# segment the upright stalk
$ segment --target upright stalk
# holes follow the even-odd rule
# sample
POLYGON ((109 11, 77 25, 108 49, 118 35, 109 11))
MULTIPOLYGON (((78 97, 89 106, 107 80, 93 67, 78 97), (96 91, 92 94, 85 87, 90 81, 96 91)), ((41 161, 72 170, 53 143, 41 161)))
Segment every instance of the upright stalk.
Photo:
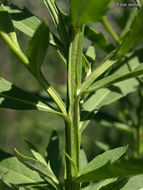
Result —
POLYGON ((80 147, 81 139, 79 126, 80 120, 80 111, 79 104, 80 98, 78 95, 78 89, 81 83, 82 67, 82 55, 83 31, 83 27, 75 26, 71 28, 69 32, 70 37, 68 63, 68 93, 67 97, 68 101, 67 110, 71 121, 70 125, 67 126, 66 131, 66 141, 67 145, 66 147, 66 151, 69 156, 71 160, 67 159, 67 184, 66 190, 79 190, 80 188, 80 184, 73 184, 72 181, 73 178, 78 175, 78 172, 80 168, 80 147))

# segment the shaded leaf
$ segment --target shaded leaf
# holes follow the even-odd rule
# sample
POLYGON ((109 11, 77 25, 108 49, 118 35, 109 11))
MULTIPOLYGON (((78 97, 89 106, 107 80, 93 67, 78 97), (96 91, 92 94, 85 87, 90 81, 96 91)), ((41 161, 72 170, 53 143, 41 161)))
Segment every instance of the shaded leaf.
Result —
POLYGON ((71 16, 71 20, 72 24, 82 24, 86 23, 90 21, 95 22, 100 21, 101 17, 107 12, 109 3, 110 3, 110 0, 102 0, 98 1, 92 0, 87 1, 85 0, 71 0, 71 11, 70 9, 71 16))
POLYGON ((59 139, 58 135, 56 131, 53 131, 51 135, 49 143, 47 149, 47 154, 46 161, 51 163, 50 164, 50 165, 54 173, 58 178, 60 177, 61 165, 61 158, 59 146, 59 139))
POLYGON ((30 64, 30 69, 33 74, 37 76, 38 76, 41 70, 41 66, 43 62, 44 58, 46 54, 49 43, 49 29, 48 25, 44 20, 37 29, 34 35, 30 41, 28 47, 27 54, 30 64))
POLYGON ((4 108, 20 110, 33 110, 46 111, 54 114, 63 118, 68 121, 70 121, 69 120, 68 116, 51 108, 47 103, 43 103, 40 99, 33 95, 15 86, 9 82, 2 78, 0 78, 0 108, 4 108))
POLYGON ((110 189, 119 190, 136 190, 134 189, 138 190, 136 189, 140 190, 139 189, 141 190, 143 186, 143 175, 139 175, 129 178, 124 178, 117 181, 111 183, 101 188, 100 190, 112 190, 110 189))
POLYGON ((83 182, 97 180, 101 180, 110 178, 119 177, 128 177, 138 175, 143 173, 143 162, 138 160, 125 160, 116 163, 110 164, 112 163, 107 163, 102 167, 95 170, 93 170, 87 173, 83 173, 75 180, 78 182, 83 182))
POLYGON ((138 14, 135 18, 132 24, 131 29, 125 36, 123 39, 121 44, 116 53, 115 57, 120 58, 122 56, 123 56, 133 47, 142 39, 143 39, 143 33, 141 32, 143 29, 142 21, 143 19, 143 6, 142 8, 138 13, 138 14))
POLYGON ((15 190, 15 189, 7 185, 7 184, 0 180, 0 189, 3 190, 15 190))
POLYGON ((9 82, 2 78, 0 78, 0 108, 5 108, 21 110, 33 110, 50 111, 51 113, 52 109, 49 106, 43 103, 35 96, 15 86, 9 82))
POLYGON ((0 161, 4 159, 12 157, 12 155, 0 149, 0 161))
POLYGON ((85 37, 87 38, 93 43, 104 49, 108 49, 106 48, 109 46, 108 41, 106 37, 103 32, 103 31, 96 32, 93 28, 89 26, 85 26, 85 30, 84 34, 85 32, 85 37))

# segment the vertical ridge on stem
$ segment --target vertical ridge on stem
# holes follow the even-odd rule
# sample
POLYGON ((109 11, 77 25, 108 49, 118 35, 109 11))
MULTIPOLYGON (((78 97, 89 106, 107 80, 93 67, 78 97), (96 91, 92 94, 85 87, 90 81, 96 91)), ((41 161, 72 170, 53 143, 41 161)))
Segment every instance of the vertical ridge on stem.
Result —
MULTIPOLYGON (((74 26, 70 28, 70 45, 69 49, 68 66, 68 114, 71 120, 71 123, 69 127, 69 132, 68 141, 72 142, 71 143, 67 143, 71 146, 67 149, 70 150, 67 152, 71 158, 74 162, 78 172, 80 168, 80 141, 81 141, 79 125, 80 119, 80 113, 79 104, 80 98, 77 93, 79 88, 81 84, 82 68, 82 57, 83 39, 83 35, 84 27, 82 26, 74 26)), ((67 177, 69 181, 73 179, 72 178, 76 176, 75 170, 71 164, 70 169, 70 171, 67 177)), ((72 184, 73 187, 70 188, 74 189, 77 184, 72 184)))

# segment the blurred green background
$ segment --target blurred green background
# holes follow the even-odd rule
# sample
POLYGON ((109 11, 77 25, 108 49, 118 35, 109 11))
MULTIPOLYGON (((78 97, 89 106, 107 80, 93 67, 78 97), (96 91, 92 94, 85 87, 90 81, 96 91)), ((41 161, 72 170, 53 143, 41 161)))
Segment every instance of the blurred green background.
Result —
MULTIPOLYGON (((35 111, 17 111, 6 109, 0 109, 0 148, 8 152, 12 153, 14 148, 16 147, 26 152, 28 149, 23 139, 26 138, 36 146, 37 146, 41 153, 44 154, 51 134, 53 130, 57 130, 60 137, 61 152, 64 148, 63 138, 64 140, 64 122, 51 114, 35 111)), ((133 134, 129 133, 124 130, 119 130, 112 121, 108 122, 103 120, 98 120, 96 115, 83 134, 82 145, 86 151, 89 160, 90 159, 105 150, 122 145, 129 144, 133 147, 133 134)), ((0 37, 0 75, 16 85, 28 91, 35 93, 41 93, 45 95, 43 91, 39 85, 10 50, 0 37)), ((106 114, 106 118, 110 114, 109 119, 111 115, 112 118, 119 119, 126 124, 133 126, 133 122, 136 121, 136 113, 139 102, 137 91, 109 106, 105 107, 100 111, 106 114)), ((66 83, 66 70, 57 55, 55 50, 51 47, 49 47, 45 61, 42 70, 45 75, 51 83, 64 98, 66 90, 64 86, 66 83)), ((47 18, 51 29, 56 33, 56 31, 46 8, 42 0, 13 0, 12 2, 21 7, 26 7, 40 18, 47 18)), ((112 4, 113 9, 108 14, 108 19, 115 31, 119 35, 125 26, 128 17, 133 10, 129 9, 115 8, 114 3, 112 4)), ((20 45, 25 53, 29 38, 20 32, 16 31, 20 45)), ((101 24, 97 22, 96 26, 91 24, 98 32, 101 28, 105 32, 109 41, 115 46, 116 46, 115 42, 111 38, 101 24)), ((107 53, 95 46, 96 52, 96 63, 98 63, 107 53)), ((57 0, 58 3, 64 11, 68 12, 68 0, 57 0)), ((90 43, 86 38, 84 44, 84 52, 86 49, 90 43)))

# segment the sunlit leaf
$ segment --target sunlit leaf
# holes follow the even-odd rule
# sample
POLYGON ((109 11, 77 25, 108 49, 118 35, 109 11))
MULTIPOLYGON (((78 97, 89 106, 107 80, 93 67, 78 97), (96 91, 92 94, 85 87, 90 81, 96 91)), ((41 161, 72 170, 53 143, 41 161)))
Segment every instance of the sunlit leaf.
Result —
POLYGON ((41 162, 40 161, 33 158, 28 157, 23 155, 20 153, 15 149, 14 151, 17 158, 17 159, 29 168, 37 172, 41 175, 46 177, 50 179, 55 183, 58 184, 58 182, 55 176, 49 166, 50 165, 46 165, 41 162))
POLYGON ((3 38, 4 34, 6 37, 5 39, 10 40, 13 45, 17 48, 20 49, 17 39, 16 35, 14 31, 14 27, 10 16, 9 14, 3 5, 0 5, 0 34, 3 38))
MULTIPOLYGON (((12 20, 14 27, 23 33, 30 37, 32 37, 34 34, 37 28, 38 28, 42 21, 36 16, 29 11, 29 10, 25 8, 21 9, 13 4, 5 6, 6 9, 9 13, 12 19, 12 20)), ((50 31, 49 40, 50 45, 62 50, 63 52, 63 46, 59 39, 53 34, 50 31)))
POLYGON ((0 161, 0 178, 8 183, 18 184, 22 183, 26 184, 27 183, 31 183, 42 182, 43 180, 36 172, 29 169, 19 162, 15 157, 10 157, 12 158, 3 159, 5 160, 0 161))
POLYGON ((78 176, 78 179, 81 178, 83 179, 85 177, 81 177, 82 176, 86 176, 87 178, 88 174, 93 173, 97 170, 101 168, 109 162, 113 163, 113 162, 117 160, 126 152, 128 147, 126 146, 122 146, 124 147, 120 147, 112 150, 109 150, 98 156, 93 159, 92 161, 87 164, 85 168, 80 171, 80 176, 79 178, 78 176))

